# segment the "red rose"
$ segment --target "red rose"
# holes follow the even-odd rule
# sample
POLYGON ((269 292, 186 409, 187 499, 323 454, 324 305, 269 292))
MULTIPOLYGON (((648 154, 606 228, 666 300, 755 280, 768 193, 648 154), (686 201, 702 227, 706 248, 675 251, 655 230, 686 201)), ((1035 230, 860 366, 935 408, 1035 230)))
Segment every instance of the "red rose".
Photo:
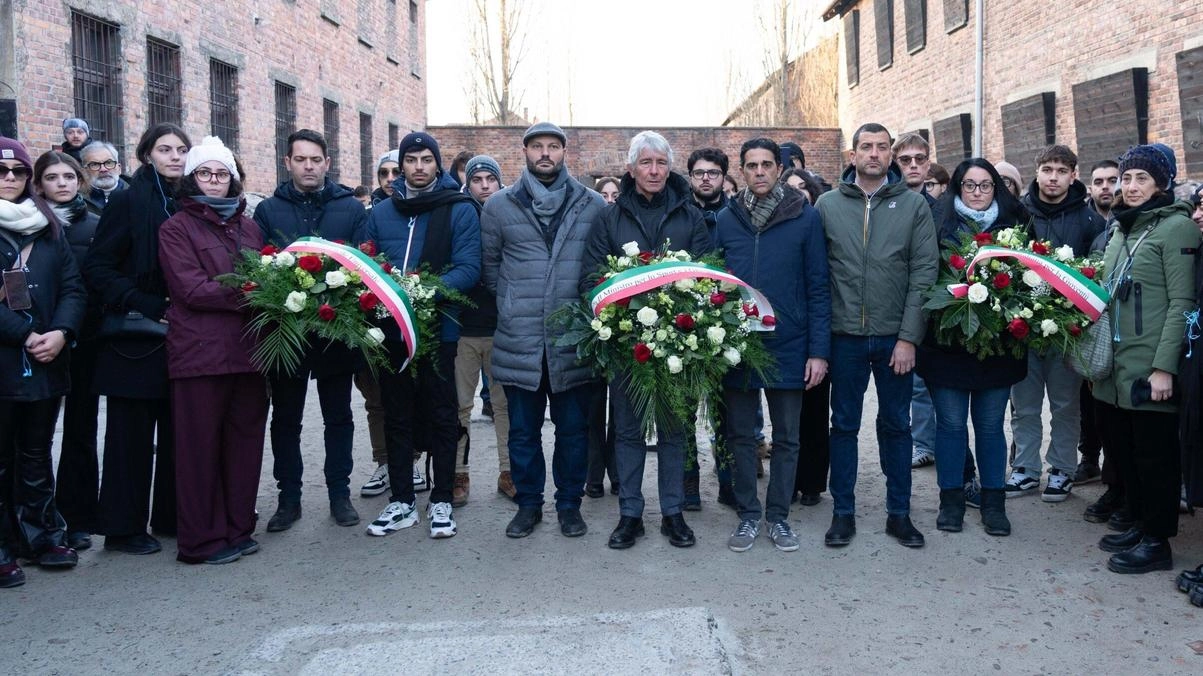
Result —
POLYGON ((1014 337, 1019 340, 1025 339, 1028 335, 1030 330, 1028 325, 1022 318, 1016 317, 1008 324, 1007 329, 1011 334, 1014 337))
POLYGON ((599 286, 607 280, 607 276, 603 275, 599 277, 599 278, 595 284, 595 287, 599 286))
POLYGON ((364 293, 359 296, 358 300, 360 308, 365 312, 368 312, 374 309, 380 302, 378 297, 374 293, 369 291, 364 293))
POLYGON ((695 326, 695 320, 690 314, 682 313, 675 316, 675 324, 679 329, 687 331, 692 330, 695 326))
POLYGON ((759 310, 755 304, 749 303, 744 303, 742 307, 744 314, 750 317, 759 317, 759 310))
POLYGON ((645 363, 652 357, 652 350, 644 343, 637 343, 633 349, 633 353, 635 360, 639 363, 645 363))
POLYGON ((341 245, 345 245, 345 240, 340 239, 331 240, 336 244, 341 245))
POLYGON ((252 281, 247 281, 241 286, 241 290, 245 293, 249 293, 253 291, 258 288, 258 284, 252 281))
POLYGON ((386 262, 381 264, 381 269, 387 274, 391 274, 394 268, 390 263, 386 262))
POLYGON ((360 251, 369 256, 375 256, 377 253, 377 249, 374 241, 369 240, 360 244, 358 247, 360 251))
POLYGON ((965 258, 957 254, 952 254, 949 259, 949 266, 958 271, 966 268, 967 262, 965 258))
POLYGON ((336 315, 336 310, 328 304, 322 304, 318 309, 318 317, 324 321, 332 321, 336 315))
POLYGON ((312 274, 320 272, 323 266, 321 259, 315 255, 305 255, 297 258, 297 265, 303 270, 312 274))
POLYGON ((1050 251, 1049 246, 1044 243, 1040 241, 1033 241, 1031 247, 1033 252, 1037 254, 1043 255, 1047 255, 1050 251))
POLYGON ((762 324, 767 327, 772 327, 776 325, 777 321, 775 316, 771 315, 765 315, 761 320, 762 324))
POLYGON ((1009 286, 1011 282, 1011 279, 1008 273, 1004 272, 1000 272, 994 276, 993 283, 994 287, 998 289, 1003 289, 1009 286))
POLYGON ((1073 336, 1078 336, 1082 334, 1082 329, 1076 324, 1071 324, 1068 329, 1068 332, 1073 336))
POLYGON ((727 299, 725 293, 721 292, 715 292, 710 295, 710 302, 712 305, 719 306, 724 305, 727 299))
POLYGON ((272 245, 268 245, 263 247, 260 251, 261 255, 268 256, 276 254, 278 251, 276 247, 272 245))
POLYGON ((1089 266, 1080 269, 1080 271, 1083 275, 1089 279, 1094 279, 1096 274, 1096 268, 1089 266))
POLYGON ((653 256, 652 252, 645 251, 639 253, 638 258, 645 264, 649 263, 653 256))
POLYGON ((621 307, 626 308, 628 307, 631 299, 628 297, 618 300, 614 301, 614 304, 621 307))
POLYGON ((974 241, 979 245, 988 245, 993 243, 993 236, 989 233, 979 233, 974 236, 974 241))

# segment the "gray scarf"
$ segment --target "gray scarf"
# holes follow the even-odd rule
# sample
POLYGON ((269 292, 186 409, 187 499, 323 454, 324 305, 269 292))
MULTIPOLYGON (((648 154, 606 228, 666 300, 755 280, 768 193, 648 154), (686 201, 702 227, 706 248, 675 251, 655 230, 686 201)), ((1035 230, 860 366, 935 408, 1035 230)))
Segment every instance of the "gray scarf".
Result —
POLYGON ((192 198, 208 206, 215 212, 224 219, 229 219, 234 215, 242 199, 241 197, 228 197, 222 198, 203 195, 197 195, 192 198))
POLYGON ((756 196, 751 190, 744 188, 742 198, 743 203, 750 215, 754 227, 759 231, 764 229, 777 206, 785 196, 783 184, 779 182, 773 186, 770 192, 762 198, 756 196))
POLYGON ((527 168, 523 172, 520 179, 526 190, 532 199, 532 209, 545 227, 549 224, 554 216, 561 209, 568 194, 568 172, 562 168, 556 179, 549 187, 540 182, 527 168))

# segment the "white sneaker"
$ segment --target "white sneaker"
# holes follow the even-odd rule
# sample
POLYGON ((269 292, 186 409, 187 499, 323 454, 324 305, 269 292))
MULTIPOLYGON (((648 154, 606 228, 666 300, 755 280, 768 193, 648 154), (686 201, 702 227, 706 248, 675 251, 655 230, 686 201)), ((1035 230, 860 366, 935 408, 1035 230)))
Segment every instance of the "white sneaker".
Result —
POLYGON ((916 447, 913 451, 911 465, 912 469, 921 468, 934 464, 935 460, 934 452, 920 449, 916 447))
POLYGON ((419 522, 419 516, 411 503, 390 502, 380 514, 377 519, 370 523, 366 530, 369 535, 378 536, 384 536, 399 530, 411 527, 419 522))
POLYGON ((1010 477, 1004 486, 1005 497, 1010 498, 1027 494, 1039 488, 1040 483, 1038 478, 1027 474, 1024 468, 1014 468, 1010 477))
POLYGON ((415 492, 424 492, 430 489, 426 479, 422 475, 420 462, 415 462, 413 472, 413 484, 415 492))
POLYGON ((1074 485, 1072 476, 1055 469, 1051 469, 1048 474, 1048 478, 1046 487, 1042 494, 1042 501, 1047 502, 1060 502, 1064 501, 1069 497, 1074 485))
POLYGON ((430 526, 430 537, 436 539, 449 538, 455 536, 457 532, 456 524, 452 516, 453 509, 450 503, 442 502, 429 504, 427 515, 430 526))
POLYGON ((371 497, 379 495, 387 491, 390 487, 390 483, 387 464, 379 464, 367 482, 361 488, 361 495, 365 497, 371 497))

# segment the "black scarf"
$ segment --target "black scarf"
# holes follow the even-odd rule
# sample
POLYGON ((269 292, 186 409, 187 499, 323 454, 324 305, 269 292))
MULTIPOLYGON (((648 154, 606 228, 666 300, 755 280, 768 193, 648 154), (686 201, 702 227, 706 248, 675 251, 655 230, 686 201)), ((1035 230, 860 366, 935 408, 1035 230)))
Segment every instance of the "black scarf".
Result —
POLYGON ((1140 214, 1172 205, 1175 201, 1173 196, 1168 193, 1160 193, 1138 206, 1117 208, 1113 209, 1113 214, 1120 226, 1120 230, 1126 234, 1130 232, 1140 214))
POLYGON ((61 224, 65 226, 69 226, 77 224, 84 220, 88 214, 88 210, 87 205, 81 194, 77 193, 73 199, 67 202, 59 204, 51 204, 51 207, 61 224))

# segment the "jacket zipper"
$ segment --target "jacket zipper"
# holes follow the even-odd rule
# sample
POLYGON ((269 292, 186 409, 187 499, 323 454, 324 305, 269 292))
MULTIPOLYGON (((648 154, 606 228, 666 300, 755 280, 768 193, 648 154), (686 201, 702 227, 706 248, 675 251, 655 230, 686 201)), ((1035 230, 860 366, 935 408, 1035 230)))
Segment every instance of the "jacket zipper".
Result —
POLYGON ((868 232, 871 209, 871 197, 865 194, 865 208, 863 224, 862 272, 861 305, 861 309, 862 329, 867 328, 867 307, 865 293, 866 295, 868 270, 868 232))
POLYGON ((1133 289, 1135 296, 1135 332, 1137 336, 1141 335, 1143 331, 1142 286, 1140 282, 1134 282, 1133 289))

